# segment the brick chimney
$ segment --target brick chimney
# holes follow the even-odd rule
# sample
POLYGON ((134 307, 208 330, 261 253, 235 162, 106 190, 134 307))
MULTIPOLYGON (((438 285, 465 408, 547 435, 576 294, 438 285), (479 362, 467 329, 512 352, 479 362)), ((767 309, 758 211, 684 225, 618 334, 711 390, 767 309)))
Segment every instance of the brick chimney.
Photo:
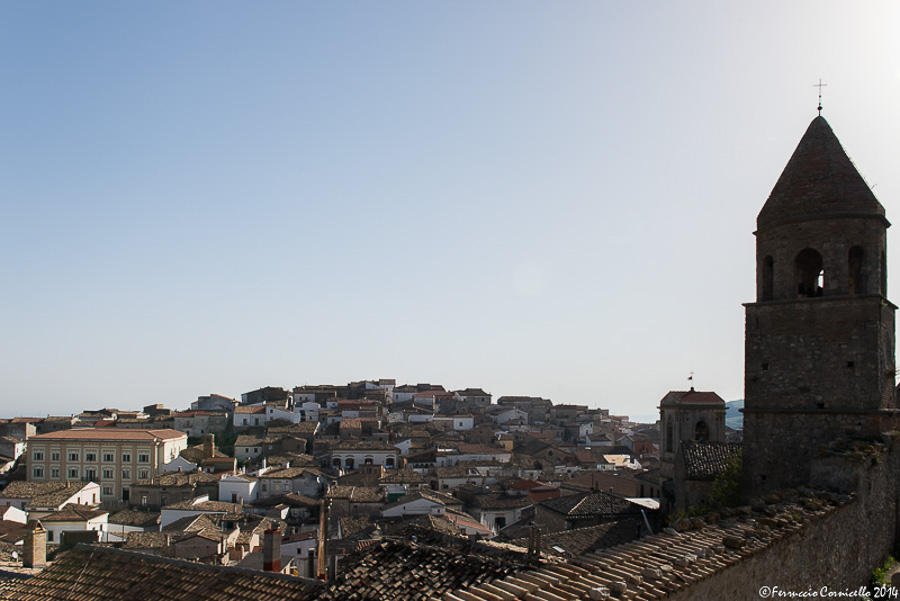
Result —
POLYGON ((26 527, 26 533, 23 545, 23 566, 29 568, 43 568, 46 564, 46 554, 47 532, 38 520, 30 520, 26 527))
POLYGON ((265 530, 263 541, 263 570, 280 573, 281 569, 281 552, 282 534, 279 528, 273 524, 269 529, 265 530))
POLYGON ((203 438, 203 458, 208 459, 214 457, 215 453, 214 434, 205 434, 203 438))

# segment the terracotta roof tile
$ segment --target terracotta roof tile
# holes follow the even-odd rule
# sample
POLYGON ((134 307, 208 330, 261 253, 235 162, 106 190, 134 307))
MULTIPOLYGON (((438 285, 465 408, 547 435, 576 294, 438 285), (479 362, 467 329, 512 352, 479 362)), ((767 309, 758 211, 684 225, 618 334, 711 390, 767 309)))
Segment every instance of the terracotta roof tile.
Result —
POLYGON ((157 601, 219 601, 225 599, 232 601, 305 601, 314 597, 322 585, 312 580, 263 572, 203 565, 108 548, 79 545, 76 549, 62 555, 38 575, 22 584, 16 591, 0 593, 0 599, 20 601, 57 601, 83 599, 110 601, 134 601, 138 599, 153 599, 157 601))
POLYGON ((679 447, 684 463, 687 478, 694 480, 712 480, 726 469, 730 460, 740 453, 741 445, 736 443, 683 441, 679 447))
POLYGON ((114 441, 149 441, 186 439, 188 434, 170 429, 150 429, 146 430, 125 428, 74 428, 34 436, 29 440, 69 440, 114 441))
MULTIPOLYGON (((647 600, 663 598, 724 569, 774 544, 778 541, 801 532, 810 522, 827 515, 838 507, 852 501, 853 496, 812 490, 809 497, 798 497, 770 503, 762 514, 751 514, 750 509, 725 511, 730 517, 712 524, 701 523, 692 525, 693 529, 680 533, 672 529, 618 546, 583 554, 562 565, 552 564, 533 572, 521 573, 490 583, 523 599, 557 599, 571 601, 584 599, 587 590, 600 586, 611 588, 614 582, 624 582, 628 592, 622 598, 647 600)), ((445 593, 444 599, 476 599, 480 601, 492 598, 484 594, 483 587, 471 585, 445 593)))
POLYGON ((712 405, 721 406, 724 410, 725 406, 725 402, 717 393, 709 391, 696 391, 692 389, 688 391, 670 391, 662 400, 659 404, 664 406, 681 404, 686 405, 698 404, 701 405, 712 405))
MULTIPOLYGON (((364 599, 377 599, 381 601, 422 601, 439 598, 449 591, 485 582, 490 582, 525 569, 527 558, 525 554, 499 550, 480 543, 456 542, 434 545, 401 540, 386 540, 378 544, 370 546, 342 561, 343 569, 334 587, 324 590, 319 599, 323 601, 360 601, 364 599)), ((460 599, 472 599, 462 590, 460 599)))

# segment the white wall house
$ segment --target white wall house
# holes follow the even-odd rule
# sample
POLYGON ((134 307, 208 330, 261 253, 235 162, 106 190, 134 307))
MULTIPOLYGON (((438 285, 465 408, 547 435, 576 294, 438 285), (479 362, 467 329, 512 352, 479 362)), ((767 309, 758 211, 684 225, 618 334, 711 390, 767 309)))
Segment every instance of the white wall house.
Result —
POLYGON ((318 403, 310 400, 295 405, 295 412, 297 412, 300 417, 300 421, 308 421, 317 422, 319 419, 321 408, 318 403))
POLYGON ((184 471, 182 472, 194 472, 198 467, 198 465, 190 461, 179 455, 178 457, 160 467, 160 473, 184 471))
POLYGON ((408 423, 430 423, 434 421, 435 417, 432 413, 424 413, 408 412, 406 418, 408 423))
POLYGON ((258 496, 259 482, 256 477, 245 474, 230 474, 219 480, 219 499, 226 502, 239 503, 251 503, 257 500, 258 496))
POLYGON ((398 464, 399 449, 392 445, 377 441, 346 441, 332 447, 329 454, 329 465, 335 468, 350 471, 365 465, 380 465, 386 468, 395 468, 398 464))
POLYGON ((20 508, 13 506, 2 506, 0 509, 0 520, 9 521, 23 524, 27 523, 27 514, 20 508))
POLYGON ((236 507, 226 502, 211 502, 208 495, 201 495, 190 500, 161 508, 160 523, 161 530, 170 524, 184 517, 206 514, 213 519, 218 516, 234 511, 236 507))
POLYGON ((62 510, 46 516, 42 519, 41 523, 48 532, 47 536, 48 542, 60 543, 62 533, 69 531, 74 532, 93 531, 97 532, 97 540, 99 540, 102 532, 106 527, 109 514, 105 511, 99 511, 73 506, 68 506, 62 510))
POLYGON ((266 405, 248 405, 246 406, 240 406, 236 407, 233 416, 233 425, 235 429, 263 426, 267 420, 266 405))
POLYGON ((433 418, 435 425, 437 426, 449 423, 449 427, 440 427, 444 430, 466 431, 474 429, 474 417, 471 415, 434 415, 433 418))
POLYGON ((240 435, 235 439, 234 450, 234 454, 235 458, 239 463, 261 456, 263 452, 264 439, 260 437, 251 435, 240 435))
POLYGON ((499 426, 509 422, 524 423, 528 423, 528 413, 519 409, 511 408, 504 411, 499 411, 493 414, 492 418, 499 426))
POLYGON ((92 506, 97 505, 100 501, 100 485, 93 482, 78 483, 58 482, 32 483, 21 481, 12 481, 0 494, 0 505, 7 505, 15 507, 28 513, 30 518, 40 519, 44 516, 60 510, 66 505, 71 503, 92 506))
POLYGON ((425 498, 415 492, 400 499, 394 503, 387 505, 382 509, 382 516, 386 518, 395 517, 401 517, 411 515, 442 515, 446 514, 446 506, 434 500, 425 498))

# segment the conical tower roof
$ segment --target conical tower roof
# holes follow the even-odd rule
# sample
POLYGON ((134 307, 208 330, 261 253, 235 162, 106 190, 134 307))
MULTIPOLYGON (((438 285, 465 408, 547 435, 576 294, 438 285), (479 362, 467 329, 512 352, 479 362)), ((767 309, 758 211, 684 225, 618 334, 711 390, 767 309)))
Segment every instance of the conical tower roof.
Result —
POLYGON ((760 212, 757 221, 758 230, 789 222, 795 222, 826 217, 880 217, 884 219, 885 211, 849 158, 826 120, 818 115, 810 124, 760 212))

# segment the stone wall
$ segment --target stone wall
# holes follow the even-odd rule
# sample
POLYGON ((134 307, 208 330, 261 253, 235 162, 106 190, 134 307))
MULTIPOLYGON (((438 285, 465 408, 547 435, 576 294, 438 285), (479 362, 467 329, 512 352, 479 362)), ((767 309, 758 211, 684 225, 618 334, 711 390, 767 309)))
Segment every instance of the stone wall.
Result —
POLYGON ((845 457, 837 456, 822 458, 813 467, 813 475, 820 480, 817 484, 833 488, 855 487, 857 495, 853 502, 835 509, 823 518, 809 522, 803 529, 778 541, 770 547, 744 559, 736 564, 669 597, 674 600, 695 601, 728 599, 734 601, 760 599, 759 591, 762 586, 777 587, 782 591, 820 591, 826 585, 830 591, 854 590, 869 583, 873 569, 880 566, 893 549, 897 538, 899 493, 896 475, 900 469, 900 454, 859 454, 851 450, 845 457))
POLYGON ((744 489, 757 495, 780 488, 793 487, 809 483, 810 466, 819 447, 845 434, 875 434, 896 429, 897 402, 894 387, 894 307, 878 295, 850 296, 748 304, 746 318, 744 437, 745 476, 744 489))

